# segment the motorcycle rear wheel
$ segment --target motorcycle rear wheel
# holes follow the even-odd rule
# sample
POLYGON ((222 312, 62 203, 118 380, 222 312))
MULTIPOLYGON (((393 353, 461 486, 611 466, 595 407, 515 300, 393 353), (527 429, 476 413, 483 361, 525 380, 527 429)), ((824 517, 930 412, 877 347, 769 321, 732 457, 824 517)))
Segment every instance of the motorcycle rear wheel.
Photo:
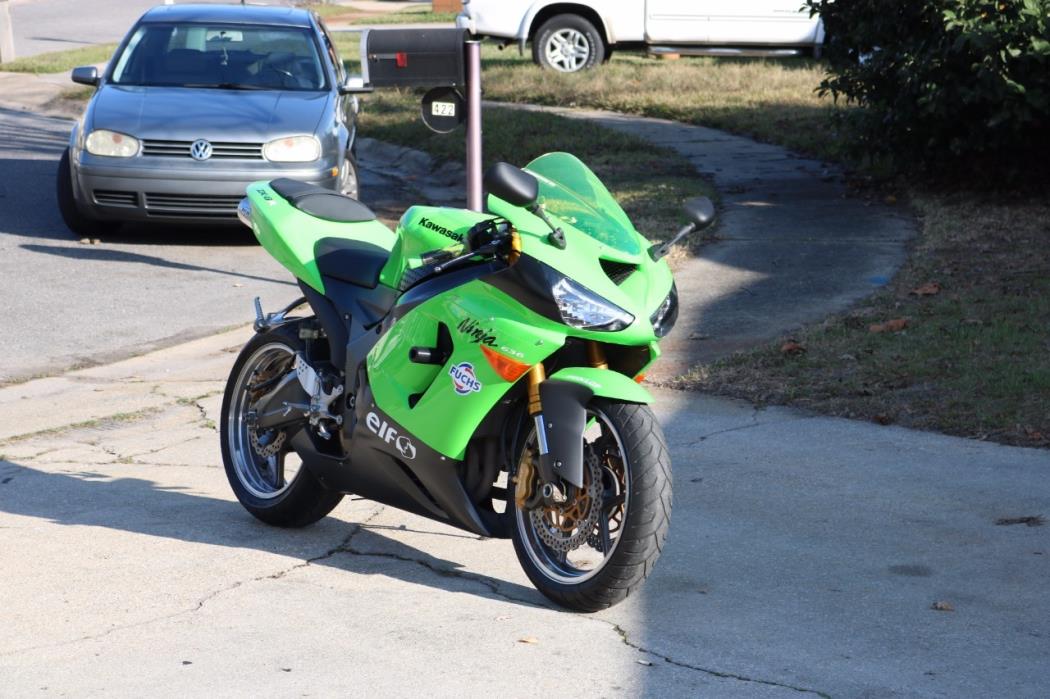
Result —
MULTIPOLYGON (((588 407, 588 432, 584 434, 585 456, 600 463, 603 496, 597 526, 586 542, 566 552, 551 544, 551 529, 557 533, 557 525, 572 528, 572 520, 548 509, 541 517, 519 507, 511 499, 510 508, 513 516, 512 537, 518 559, 528 577, 541 593, 559 605, 575 611, 592 612, 616 605, 639 587, 652 570, 659 556, 668 532, 672 501, 670 460, 662 430, 649 406, 595 399, 588 407), (541 530, 545 526, 551 527, 545 535, 541 530)), ((521 448, 529 449, 531 437, 521 448)), ((590 476, 585 476, 585 490, 590 480, 590 476)))
POLYGON ((271 446, 281 439, 281 444, 274 455, 261 455, 253 442, 248 419, 253 400, 261 391, 252 387, 291 371, 296 353, 303 351, 303 344, 292 326, 255 335, 242 350, 235 363, 226 386, 221 410, 220 431, 221 448, 226 475, 237 499, 254 516, 267 524, 283 527, 303 527, 322 519, 341 501, 343 494, 326 488, 307 468, 300 466, 291 476, 285 473, 286 460, 295 456, 289 444, 294 428, 289 428, 284 434, 262 435, 271 446))

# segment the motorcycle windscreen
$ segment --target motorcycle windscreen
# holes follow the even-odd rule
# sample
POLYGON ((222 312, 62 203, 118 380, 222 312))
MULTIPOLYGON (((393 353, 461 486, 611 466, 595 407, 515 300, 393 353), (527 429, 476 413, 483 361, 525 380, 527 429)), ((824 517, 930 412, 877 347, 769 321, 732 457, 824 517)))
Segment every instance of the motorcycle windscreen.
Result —
POLYGON ((535 175, 539 181, 540 201, 548 212, 559 217, 577 229, 606 245, 628 255, 642 254, 644 241, 623 210, 598 177, 579 159, 568 153, 557 152, 542 155, 524 168, 535 175))

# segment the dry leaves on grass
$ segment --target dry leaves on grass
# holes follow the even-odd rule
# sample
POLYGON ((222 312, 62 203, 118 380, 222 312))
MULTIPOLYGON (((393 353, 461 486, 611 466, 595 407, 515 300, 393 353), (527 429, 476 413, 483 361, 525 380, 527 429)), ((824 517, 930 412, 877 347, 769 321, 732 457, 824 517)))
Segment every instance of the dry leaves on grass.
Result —
POLYGON ((923 297, 936 295, 940 293, 941 287, 938 282, 929 282, 912 290, 909 294, 923 297))
POLYGON ((783 343, 780 349, 781 353, 787 356, 798 356, 803 354, 807 351, 804 346, 793 339, 789 339, 783 343))
POLYGON ((869 332, 874 333, 899 332, 908 327, 908 320, 905 318, 897 318, 881 323, 873 324, 869 326, 869 332))

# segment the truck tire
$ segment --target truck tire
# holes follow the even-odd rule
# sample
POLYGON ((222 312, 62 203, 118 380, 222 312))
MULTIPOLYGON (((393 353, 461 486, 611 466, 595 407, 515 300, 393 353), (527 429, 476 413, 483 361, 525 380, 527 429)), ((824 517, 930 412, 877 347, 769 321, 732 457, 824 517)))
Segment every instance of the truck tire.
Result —
POLYGON ((570 14, 562 14, 553 17, 540 26, 533 39, 532 49, 534 61, 543 68, 568 73, 573 73, 592 68, 602 63, 606 52, 605 44, 601 34, 590 21, 578 15, 570 14))

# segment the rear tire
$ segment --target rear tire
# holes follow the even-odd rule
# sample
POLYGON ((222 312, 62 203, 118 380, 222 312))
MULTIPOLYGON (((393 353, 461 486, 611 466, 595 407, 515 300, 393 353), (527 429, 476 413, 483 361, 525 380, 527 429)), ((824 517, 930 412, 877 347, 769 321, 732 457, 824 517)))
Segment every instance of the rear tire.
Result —
POLYGON ((284 458, 294 453, 287 443, 292 434, 285 434, 283 448, 271 458, 280 459, 280 466, 256 452, 246 422, 246 415, 251 406, 250 386, 253 376, 281 375, 290 371, 296 352, 302 352, 304 347, 295 330, 287 327, 264 333, 256 334, 242 350, 231 371, 222 402, 220 429, 221 448, 226 475, 237 499, 254 516, 267 524, 283 527, 305 527, 325 517, 343 499, 343 494, 326 488, 304 465, 287 481, 284 476, 284 458))
POLYGON ((82 237, 94 237, 100 235, 103 231, 103 225, 97 220, 89 217, 82 213, 77 204, 72 184, 72 177, 69 152, 68 147, 61 155, 56 176, 56 195, 59 211, 66 226, 75 234, 82 237))
POLYGON ((626 474, 625 508, 610 546, 611 553, 590 549, 590 543, 568 552, 562 560, 535 535, 535 528, 525 511, 518 509, 512 497, 508 508, 513 515, 512 537, 517 557, 528 577, 540 592, 559 605, 575 611, 592 612, 616 605, 639 587, 652 570, 661 552, 667 535, 672 504, 672 487, 669 455, 662 431, 651 409, 647 406, 596 399, 588 406, 588 415, 614 432, 626 474), (578 570, 568 556, 575 556, 578 551, 590 558, 594 553, 605 557, 591 570, 578 570))
POLYGON ((559 72, 572 73, 592 68, 603 62, 606 49, 602 36, 592 23, 579 15, 569 14, 562 14, 553 17, 540 26, 533 38, 532 48, 534 61, 543 68, 555 70, 559 72))

